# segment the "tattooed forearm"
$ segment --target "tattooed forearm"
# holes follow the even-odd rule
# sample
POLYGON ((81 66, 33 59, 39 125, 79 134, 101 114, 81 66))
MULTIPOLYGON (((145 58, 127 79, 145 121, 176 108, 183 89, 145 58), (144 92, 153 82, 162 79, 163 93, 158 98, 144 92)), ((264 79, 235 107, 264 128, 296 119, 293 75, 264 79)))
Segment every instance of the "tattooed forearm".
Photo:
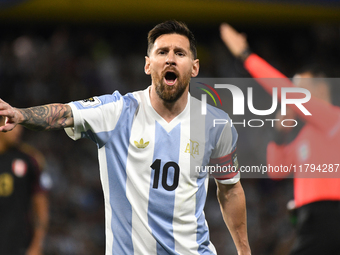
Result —
POLYGON ((60 129, 73 126, 73 117, 70 105, 58 104, 51 104, 49 105, 39 106, 30 108, 22 109, 18 109, 23 116, 23 121, 20 123, 24 126, 30 129, 39 131, 41 130, 45 130, 60 129))

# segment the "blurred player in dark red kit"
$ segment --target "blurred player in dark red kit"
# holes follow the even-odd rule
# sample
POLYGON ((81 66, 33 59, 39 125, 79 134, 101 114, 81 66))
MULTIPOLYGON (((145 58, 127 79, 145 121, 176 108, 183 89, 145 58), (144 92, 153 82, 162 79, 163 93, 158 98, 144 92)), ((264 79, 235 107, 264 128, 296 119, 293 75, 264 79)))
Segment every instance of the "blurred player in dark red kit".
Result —
POLYGON ((42 254, 42 247, 48 223, 48 204, 46 191, 42 188, 40 180, 41 168, 43 157, 33 148, 20 142, 23 127, 18 126, 10 132, 4 133, 0 133, 0 229, 0 254, 5 255, 38 255, 42 254))
MULTIPOLYGON (((292 83, 281 73, 270 65, 264 60, 250 51, 245 35, 239 33, 226 23, 220 26, 222 40, 234 56, 242 61, 246 69, 261 85, 271 95, 273 86, 278 88, 278 97, 280 98, 280 88, 297 86, 309 90, 312 96, 304 106, 312 115, 305 115, 295 104, 288 108, 285 116, 277 115, 275 129, 276 136, 274 141, 269 143, 267 149, 267 164, 273 166, 287 166, 292 165, 299 169, 299 165, 303 167, 302 171, 305 172, 307 167, 320 168, 302 176, 295 174, 294 183, 294 199, 297 210, 297 236, 291 254, 295 255, 299 254, 339 254, 340 248, 340 182, 339 175, 330 175, 339 172, 340 154, 340 108, 331 104, 331 90, 330 85, 323 70, 314 66, 307 67, 295 75, 292 83), (282 119, 297 119, 303 123, 297 132, 297 128, 286 128, 281 125, 282 119), (296 132, 294 139, 288 140, 292 132, 296 132), (261 78, 282 78, 275 81, 261 78), (318 175, 323 169, 327 173, 323 175, 318 175)), ((291 173, 277 172, 267 173, 272 178, 283 178, 291 173)))

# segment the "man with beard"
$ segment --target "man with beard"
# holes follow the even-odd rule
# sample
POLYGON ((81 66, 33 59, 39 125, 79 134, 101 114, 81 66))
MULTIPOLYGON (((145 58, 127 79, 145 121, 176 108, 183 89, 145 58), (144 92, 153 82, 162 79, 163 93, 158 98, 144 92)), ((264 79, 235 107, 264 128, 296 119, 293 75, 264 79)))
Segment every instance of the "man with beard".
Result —
MULTIPOLYGON (((190 167, 207 165, 211 163, 227 166, 237 165, 235 152, 236 148, 237 134, 235 129, 229 125, 215 128, 203 117, 204 135, 196 138, 197 150, 201 153, 192 160, 190 152, 190 144, 193 137, 190 136, 190 124, 197 120, 190 119, 190 107, 199 109, 201 103, 189 95, 189 78, 197 76, 199 69, 194 36, 184 23, 173 21, 167 21, 156 26, 148 34, 148 53, 145 59, 145 73, 151 75, 152 83, 147 89, 127 94, 123 96, 117 91, 112 94, 64 104, 54 104, 24 109, 17 109, 0 100, 0 115, 7 118, 6 125, 0 127, 0 131, 8 131, 18 124, 36 130, 65 129, 68 135, 75 140, 84 137, 94 140, 98 147, 100 174, 104 193, 106 221, 106 254, 217 254, 209 239, 209 232, 203 211, 207 192, 208 179, 206 173, 193 174, 190 167)), ((247 236, 245 198, 238 172, 215 176, 217 183, 219 200, 223 216, 232 236, 239 254, 251 254, 247 236)), ((224 119, 229 119, 228 115, 222 111, 208 106, 209 114, 224 119)))

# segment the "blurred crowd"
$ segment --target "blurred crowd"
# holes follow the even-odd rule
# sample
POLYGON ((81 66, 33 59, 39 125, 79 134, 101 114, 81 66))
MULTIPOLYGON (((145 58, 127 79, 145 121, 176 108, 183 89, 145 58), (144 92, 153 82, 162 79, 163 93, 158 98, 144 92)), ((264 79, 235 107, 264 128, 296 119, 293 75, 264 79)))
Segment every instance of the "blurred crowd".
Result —
MULTIPOLYGON (((121 94, 145 88, 150 84, 150 77, 144 74, 144 58, 147 46, 146 35, 153 25, 136 27, 43 27, 20 27, 4 28, 0 40, 0 98, 17 107, 26 107, 56 102, 65 103, 119 90, 121 94)), ((105 243, 103 198, 99 176, 96 146, 87 140, 73 141, 62 131, 44 132, 36 132, 25 130, 24 140, 40 150, 46 158, 46 171, 51 179, 49 195, 50 205, 50 224, 44 246, 45 254, 87 255, 104 254, 105 243)), ((301 65, 309 61, 315 60, 328 63, 334 77, 338 77, 336 71, 340 69, 340 42, 339 27, 331 25, 317 25, 305 27, 242 27, 239 31, 246 31, 251 48, 258 54, 290 78, 301 65)), ((294 236, 294 228, 289 219, 286 208, 287 202, 293 198, 292 179, 277 182, 264 178, 242 180, 247 200, 249 239, 253 255, 287 254, 294 236)), ((201 65, 200 77, 249 77, 241 64, 234 59, 222 43, 219 37, 218 27, 195 27, 190 25, 198 42, 198 55, 201 65)), ((240 165, 256 165, 265 164, 266 145, 271 138, 270 128, 250 129, 236 126, 239 134, 238 152, 240 165)), ((205 210, 213 242, 220 254, 236 254, 233 242, 223 222, 216 198, 214 181, 210 180, 210 187, 205 210)), ((272 99, 259 89, 258 98, 268 100, 272 99)))

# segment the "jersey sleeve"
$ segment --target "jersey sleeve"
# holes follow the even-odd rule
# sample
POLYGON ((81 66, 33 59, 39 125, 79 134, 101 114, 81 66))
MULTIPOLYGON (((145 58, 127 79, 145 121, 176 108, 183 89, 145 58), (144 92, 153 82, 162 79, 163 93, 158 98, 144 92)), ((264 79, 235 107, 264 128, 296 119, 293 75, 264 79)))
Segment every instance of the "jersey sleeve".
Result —
POLYGON ((234 126, 231 126, 229 121, 224 127, 219 138, 215 148, 211 156, 209 165, 214 167, 215 171, 211 173, 214 178, 219 182, 223 184, 233 184, 237 183, 240 179, 239 166, 236 151, 236 147, 238 135, 236 130, 234 126))
MULTIPOLYGON (((334 129, 340 128, 340 114, 336 111, 334 106, 324 101, 319 99, 312 96, 310 100, 304 104, 305 108, 312 114, 310 115, 306 115, 295 105, 290 105, 291 109, 303 120, 311 124, 323 132, 327 132, 330 136, 334 133, 334 129)), ((293 83, 284 75, 273 67, 268 63, 264 60, 255 54, 251 54, 244 63, 244 65, 247 70, 269 94, 272 94, 273 87, 277 87, 278 97, 281 98, 281 88, 286 87, 294 87, 293 83), (279 79, 263 79, 265 78, 281 78, 279 79)), ((292 99, 301 98, 301 93, 287 93, 287 99, 292 99)))
POLYGON ((65 128, 67 135, 71 138, 75 140, 82 138, 88 138, 96 143, 100 148, 107 142, 119 119, 123 108, 128 103, 124 102, 124 97, 117 91, 110 95, 106 95, 98 97, 93 97, 88 99, 69 103, 74 119, 74 127, 70 128, 65 128))

